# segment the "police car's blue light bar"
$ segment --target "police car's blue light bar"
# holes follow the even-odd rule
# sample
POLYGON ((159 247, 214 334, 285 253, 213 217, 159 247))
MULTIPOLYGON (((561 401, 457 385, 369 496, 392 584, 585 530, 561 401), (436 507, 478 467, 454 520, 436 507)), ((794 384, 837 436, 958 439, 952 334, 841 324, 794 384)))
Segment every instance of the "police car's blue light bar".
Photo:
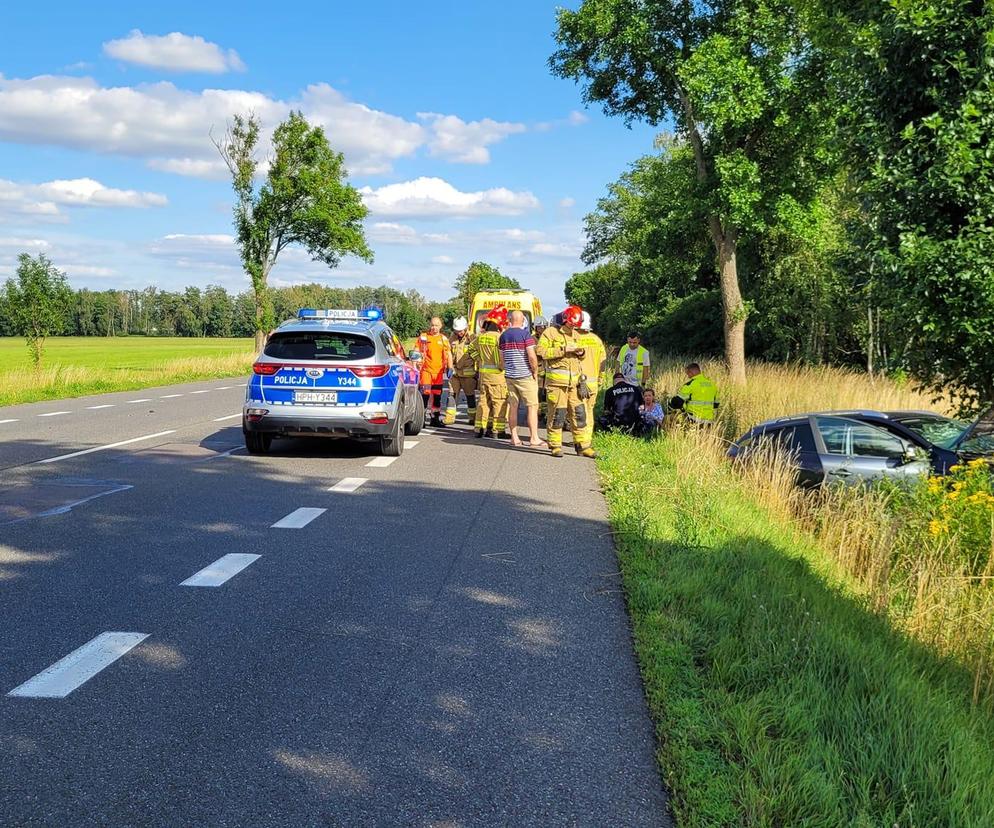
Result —
POLYGON ((317 319, 330 320, 356 320, 377 321, 383 319, 384 315, 382 308, 371 307, 360 309, 323 309, 303 308, 298 311, 297 317, 301 320, 313 320, 317 319))

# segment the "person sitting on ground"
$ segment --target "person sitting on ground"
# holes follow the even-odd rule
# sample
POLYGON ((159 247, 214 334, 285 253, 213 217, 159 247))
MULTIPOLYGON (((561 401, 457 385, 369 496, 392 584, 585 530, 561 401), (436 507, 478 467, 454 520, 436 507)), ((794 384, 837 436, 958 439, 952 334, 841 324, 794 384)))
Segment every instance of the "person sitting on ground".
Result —
POLYGON ((665 415, 661 404, 656 401, 654 389, 647 388, 642 392, 644 401, 639 409, 641 424, 641 432, 643 436, 654 436, 661 430, 665 415))
POLYGON ((630 432, 634 430, 640 422, 639 408, 644 404, 643 394, 641 388, 626 381, 625 375, 621 371, 617 371, 614 375, 614 385, 605 392, 602 413, 598 420, 598 427, 602 429, 622 429, 630 432))

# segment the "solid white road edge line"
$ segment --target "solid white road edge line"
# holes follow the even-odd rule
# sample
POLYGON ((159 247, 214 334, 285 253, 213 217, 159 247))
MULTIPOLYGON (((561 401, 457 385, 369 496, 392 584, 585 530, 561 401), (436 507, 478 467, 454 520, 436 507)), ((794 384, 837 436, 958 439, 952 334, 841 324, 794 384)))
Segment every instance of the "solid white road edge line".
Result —
POLYGON ((89 406, 88 405, 87 410, 97 410, 104 409, 112 407, 115 407, 115 404, 103 404, 99 405, 89 406))
POLYGON ((179 586, 196 587, 218 587, 259 559, 262 555, 243 553, 231 553, 223 556, 216 561, 182 582, 179 586))
POLYGON ((146 639, 148 634, 132 632, 104 632, 57 662, 9 692, 7 696, 35 698, 63 698, 146 639))
POLYGON ((333 486, 328 489, 329 492, 344 493, 350 493, 355 491, 365 483, 367 482, 367 478, 355 478, 349 477, 341 480, 333 486))
POLYGON ((367 467, 382 468, 388 467, 398 459, 397 457, 382 457, 376 457, 366 464, 367 467))
POLYGON ((299 529, 304 527, 327 510, 323 508, 302 507, 295 510, 270 527, 272 528, 291 529, 299 529))
POLYGON ((50 412, 36 415, 42 417, 49 417, 69 414, 73 412, 67 411, 57 411, 53 412, 50 412))
POLYGON ((231 415, 221 416, 223 417, 214 418, 213 422, 219 422, 236 418, 242 416, 241 412, 231 415))
POLYGON ((45 464, 86 455, 97 452, 156 438, 173 434, 177 430, 169 430, 147 435, 92 448, 54 457, 36 461, 37 464, 45 464))

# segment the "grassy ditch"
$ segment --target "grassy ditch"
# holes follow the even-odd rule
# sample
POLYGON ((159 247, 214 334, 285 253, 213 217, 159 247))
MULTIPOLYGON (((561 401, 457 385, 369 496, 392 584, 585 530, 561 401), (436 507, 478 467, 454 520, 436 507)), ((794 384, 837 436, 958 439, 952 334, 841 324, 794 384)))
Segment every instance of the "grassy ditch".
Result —
MULTIPOLYGON (((737 470, 724 459, 725 442, 760 420, 809 410, 943 408, 907 386, 838 370, 752 365, 748 387, 725 390, 720 424, 711 433, 675 431, 651 444, 611 435, 598 435, 599 465, 614 527, 636 646, 660 743, 660 758, 682 826, 790 825, 983 826, 994 824, 994 496, 986 469, 964 466, 947 480, 924 480, 911 491, 841 490, 814 495, 799 491, 781 457, 737 470)), ((653 383, 671 391, 681 383, 679 365, 662 362, 653 383)), ((707 364, 705 371, 724 386, 721 367, 707 364)))
POLYGON ((969 670, 895 629, 871 598, 809 534, 757 502, 734 470, 714 461, 713 452, 699 445, 699 435, 678 433, 651 444, 611 435, 598 438, 601 474, 617 539, 622 575, 648 700, 660 741, 659 761, 673 796, 674 808, 681 826, 984 826, 994 824, 994 723, 985 708, 970 705, 974 682, 969 670))
POLYGON ((47 340, 43 365, 37 370, 31 367, 24 340, 0 337, 0 406, 108 392, 140 389, 145 387, 248 374, 254 355, 253 340, 237 339, 59 337, 47 340))

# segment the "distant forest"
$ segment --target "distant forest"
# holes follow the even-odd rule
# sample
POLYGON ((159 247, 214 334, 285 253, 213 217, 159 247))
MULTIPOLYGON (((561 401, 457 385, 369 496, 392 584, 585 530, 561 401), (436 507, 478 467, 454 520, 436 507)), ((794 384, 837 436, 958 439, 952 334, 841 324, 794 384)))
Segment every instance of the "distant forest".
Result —
MULTIPOLYGON (((178 293, 150 287, 140 290, 73 290, 71 299, 59 307, 64 316, 61 333, 71 336, 109 336, 253 337, 254 331, 254 301, 251 289, 234 295, 219 285, 211 285, 203 289, 191 286, 178 293)), ((289 286, 269 290, 277 321, 292 318, 301 307, 336 307, 353 308, 376 304, 386 310, 388 322, 401 337, 410 337, 424 329, 431 315, 441 315, 447 324, 462 310, 455 302, 432 302, 413 290, 405 292, 386 287, 333 288, 317 284, 289 286)), ((0 336, 17 335, 10 315, 0 301, 0 336)))

